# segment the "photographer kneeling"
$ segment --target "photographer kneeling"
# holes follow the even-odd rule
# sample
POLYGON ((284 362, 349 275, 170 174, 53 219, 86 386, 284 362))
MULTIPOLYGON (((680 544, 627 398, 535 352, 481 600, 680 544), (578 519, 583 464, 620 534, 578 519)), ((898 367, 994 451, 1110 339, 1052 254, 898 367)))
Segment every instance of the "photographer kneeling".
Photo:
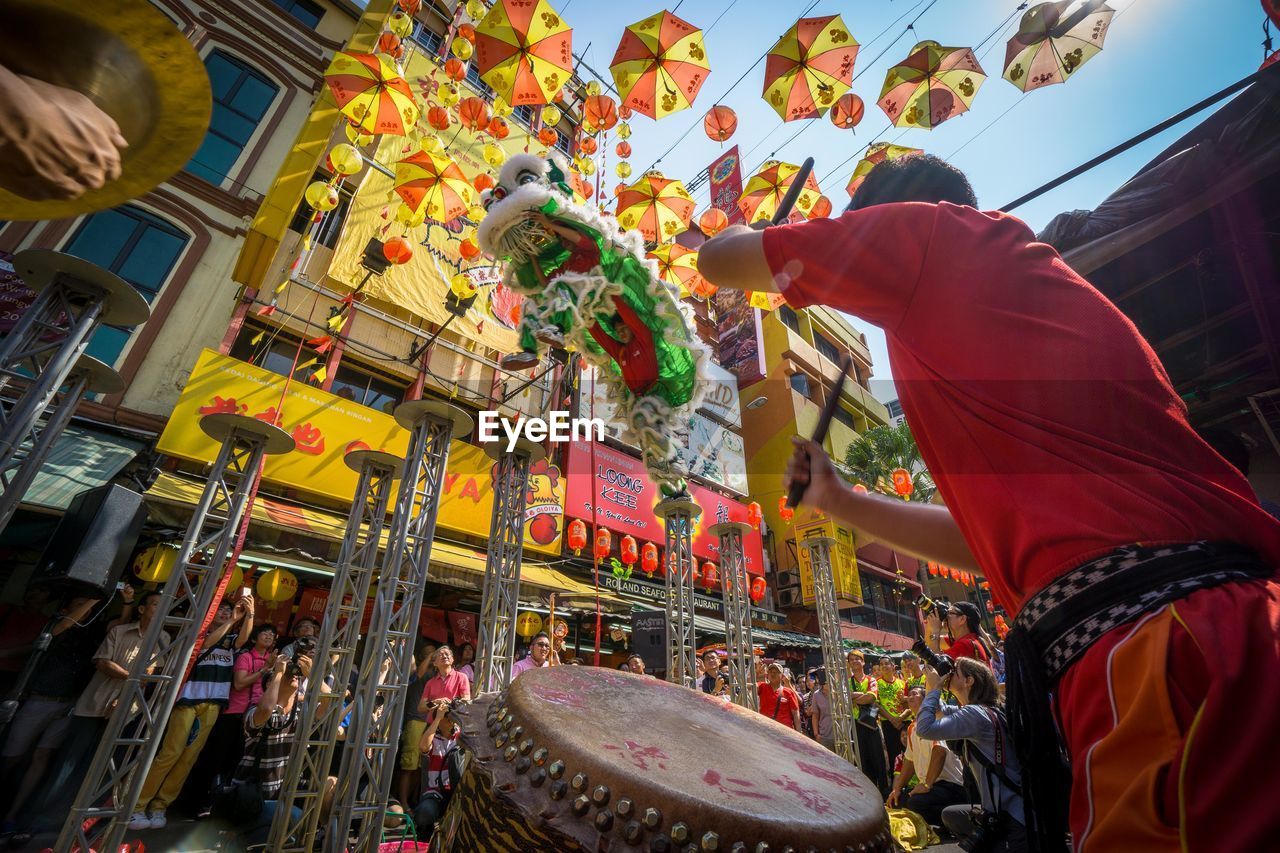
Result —
POLYGON ((941 814, 944 826, 961 840, 960 847, 969 853, 988 851, 1018 853, 1027 849, 1020 766, 1009 738, 1004 711, 999 702, 998 686, 992 670, 985 664, 971 658, 963 657, 954 661, 954 669, 944 677, 932 666, 925 666, 926 695, 920 707, 915 727, 917 736, 930 740, 958 740, 964 742, 963 757, 977 781, 981 802, 980 808, 962 805, 946 807, 941 814), (949 688, 961 707, 942 706, 940 692, 943 687, 949 688))

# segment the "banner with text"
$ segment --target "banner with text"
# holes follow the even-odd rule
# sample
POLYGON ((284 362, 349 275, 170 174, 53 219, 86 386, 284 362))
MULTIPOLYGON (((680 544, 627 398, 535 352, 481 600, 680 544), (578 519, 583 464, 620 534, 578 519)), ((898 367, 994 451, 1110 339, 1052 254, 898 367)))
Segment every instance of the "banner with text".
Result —
POLYGON ((814 604, 816 597, 812 562, 809 549, 804 546, 804 539, 811 537, 830 537, 835 540, 830 557, 837 604, 846 607, 862 606, 863 599, 852 532, 827 519, 823 518, 805 523, 795 523, 794 532, 798 555, 800 582, 803 604, 814 604))

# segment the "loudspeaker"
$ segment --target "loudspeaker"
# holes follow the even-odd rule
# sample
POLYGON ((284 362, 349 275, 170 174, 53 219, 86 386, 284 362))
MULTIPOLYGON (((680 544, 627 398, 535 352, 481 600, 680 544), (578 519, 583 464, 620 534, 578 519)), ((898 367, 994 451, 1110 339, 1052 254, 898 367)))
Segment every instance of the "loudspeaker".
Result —
POLYGON ((148 513, 141 494, 119 485, 107 485, 80 493, 69 506, 37 566, 31 582, 45 584, 53 583, 71 585, 75 592, 92 593, 105 598, 119 579, 135 547, 148 513))

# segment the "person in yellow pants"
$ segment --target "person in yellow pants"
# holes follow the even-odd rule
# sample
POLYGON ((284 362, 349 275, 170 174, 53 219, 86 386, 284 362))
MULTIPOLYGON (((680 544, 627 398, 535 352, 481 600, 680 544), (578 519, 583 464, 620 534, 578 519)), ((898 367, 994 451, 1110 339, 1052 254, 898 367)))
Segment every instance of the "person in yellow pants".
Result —
POLYGON ((170 715, 162 743, 140 791, 138 805, 129 822, 129 829, 158 829, 166 826, 166 808, 179 794, 222 709, 228 704, 233 678, 235 648, 247 644, 253 623, 254 607, 252 596, 245 593, 233 606, 225 602, 220 605, 213 623, 202 644, 195 664, 170 715))

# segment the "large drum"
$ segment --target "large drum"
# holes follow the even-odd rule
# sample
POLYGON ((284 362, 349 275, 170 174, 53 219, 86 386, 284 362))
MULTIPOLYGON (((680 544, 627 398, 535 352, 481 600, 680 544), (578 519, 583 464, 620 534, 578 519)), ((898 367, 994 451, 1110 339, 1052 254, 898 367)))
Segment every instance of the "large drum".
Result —
POLYGON ((856 768, 819 744, 754 712, 670 683, 614 670, 571 666, 527 670, 504 692, 483 695, 459 714, 467 763, 431 849, 435 851, 742 851, 746 853, 781 853, 785 851, 897 851, 879 792, 856 768))

